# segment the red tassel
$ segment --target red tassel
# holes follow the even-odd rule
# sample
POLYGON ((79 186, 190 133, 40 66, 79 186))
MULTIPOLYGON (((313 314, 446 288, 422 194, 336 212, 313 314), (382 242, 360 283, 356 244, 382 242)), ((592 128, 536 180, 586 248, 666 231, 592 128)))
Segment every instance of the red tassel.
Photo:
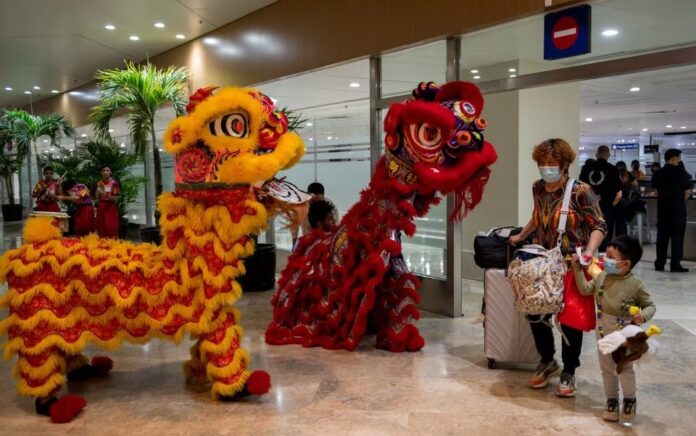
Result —
POLYGON ((467 182, 462 188, 456 191, 455 196, 455 205, 452 213, 450 217, 451 221, 459 222, 463 220, 480 202, 483 196, 484 187, 488 180, 490 175, 490 168, 484 168, 467 182))

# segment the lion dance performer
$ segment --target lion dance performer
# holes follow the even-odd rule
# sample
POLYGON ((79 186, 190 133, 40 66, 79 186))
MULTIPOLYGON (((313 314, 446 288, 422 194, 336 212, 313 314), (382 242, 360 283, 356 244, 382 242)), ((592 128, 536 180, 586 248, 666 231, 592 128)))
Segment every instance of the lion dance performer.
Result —
POLYGON ((294 165, 304 153, 301 137, 289 130, 287 116, 277 110, 270 99, 254 89, 227 88, 213 94, 214 88, 205 88, 191 96, 187 115, 174 119, 164 137, 165 148, 175 155, 176 191, 159 196, 158 205, 163 242, 161 246, 99 238, 95 234, 78 239, 63 238, 51 218, 39 217, 26 221, 23 246, 5 253, 0 260, 0 279, 8 282, 9 290, 0 300, 0 306, 9 307, 8 316, 0 322, 0 330, 9 336, 3 352, 6 359, 17 356, 15 367, 19 394, 36 398, 37 413, 50 415, 54 422, 69 422, 86 404, 83 398, 71 395, 55 398, 66 380, 105 374, 112 366, 110 358, 97 356, 90 363, 81 353, 89 343, 111 351, 125 342, 141 344, 155 338, 178 342, 188 333, 194 340, 190 360, 183 365, 188 383, 209 383, 214 398, 234 399, 268 392, 271 379, 265 371, 250 371, 248 352, 241 348, 242 331, 239 322, 240 312, 232 306, 243 293, 236 278, 245 272, 242 259, 255 251, 252 235, 264 230, 269 216, 268 183, 276 193, 283 185, 271 180, 277 171, 294 165))
POLYGON ((400 236, 402 232, 412 237, 415 231, 414 217, 425 216, 430 206, 439 202, 438 193, 455 193, 456 205, 452 218, 461 219, 480 202, 492 165, 497 157, 493 146, 484 140, 482 133, 487 124, 482 117, 483 99, 477 87, 470 83, 452 82, 440 87, 431 82, 420 84, 409 101, 391 106, 385 120, 386 142, 385 154, 378 163, 369 185, 362 193, 359 201, 346 213, 335 233, 316 231, 301 239, 281 276, 273 300, 273 319, 266 331, 266 341, 272 345, 290 344, 354 350, 369 327, 377 332, 376 347, 395 352, 420 350, 425 344, 414 322, 419 318, 419 281, 408 269, 401 253, 400 236))

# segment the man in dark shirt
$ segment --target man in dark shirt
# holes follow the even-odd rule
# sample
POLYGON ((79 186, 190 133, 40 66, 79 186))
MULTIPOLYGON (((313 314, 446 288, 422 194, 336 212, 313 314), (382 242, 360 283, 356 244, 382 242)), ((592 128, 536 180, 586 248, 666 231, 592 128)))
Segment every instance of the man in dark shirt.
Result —
POLYGON ((657 206, 658 223, 657 244, 657 257, 654 264, 656 271, 664 271, 666 262, 668 245, 671 239, 671 272, 689 272, 680 264, 683 257, 683 246, 686 227, 686 201, 691 191, 691 181, 689 175, 681 165, 681 151, 677 149, 670 149, 665 152, 665 166, 655 173, 652 179, 652 186, 658 191, 657 206))
POLYGON ((614 207, 620 201, 622 185, 617 168, 608 162, 610 155, 609 147, 603 145, 598 148, 596 155, 597 159, 591 163, 586 163, 580 176, 580 180, 590 185, 595 193, 600 199, 600 208, 604 216, 607 226, 607 233, 602 243, 598 249, 602 252, 606 250, 606 244, 613 240, 614 228, 614 207))

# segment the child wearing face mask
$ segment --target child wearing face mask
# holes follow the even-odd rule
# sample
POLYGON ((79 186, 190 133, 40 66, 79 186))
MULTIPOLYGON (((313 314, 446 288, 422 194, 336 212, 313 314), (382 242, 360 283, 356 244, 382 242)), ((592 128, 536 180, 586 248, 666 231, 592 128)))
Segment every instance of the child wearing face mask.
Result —
MULTIPOLYGON (((596 331, 598 339, 631 323, 638 325, 645 323, 654 316, 656 308, 642 282, 631 273, 632 269, 642 258, 642 248, 638 240, 629 236, 620 236, 608 244, 604 264, 604 271, 593 280, 587 281, 585 274, 578 261, 578 256, 573 256, 573 264, 577 285, 582 295, 594 295, 597 308, 597 327, 596 331), (635 315, 630 315, 630 309, 634 305, 641 310, 635 315)), ((616 374, 616 365, 610 354, 606 355, 598 352, 599 361, 607 400, 603 420, 615 422, 619 421, 619 386, 623 394, 623 406, 620 413, 621 421, 631 422, 636 412, 636 381, 632 363, 628 363, 620 374, 616 374)))

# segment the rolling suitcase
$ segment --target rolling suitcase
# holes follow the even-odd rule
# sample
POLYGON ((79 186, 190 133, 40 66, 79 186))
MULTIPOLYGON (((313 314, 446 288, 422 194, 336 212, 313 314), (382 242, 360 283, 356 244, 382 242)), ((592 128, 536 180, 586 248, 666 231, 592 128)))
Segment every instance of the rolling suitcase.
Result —
POLYGON ((504 269, 486 269, 484 276, 484 308, 485 312, 484 325, 484 349, 485 355, 488 360, 488 367, 492 369, 497 368, 499 362, 531 363, 535 364, 539 362, 540 358, 536 348, 529 324, 525 317, 516 310, 514 302, 514 292, 504 269))

